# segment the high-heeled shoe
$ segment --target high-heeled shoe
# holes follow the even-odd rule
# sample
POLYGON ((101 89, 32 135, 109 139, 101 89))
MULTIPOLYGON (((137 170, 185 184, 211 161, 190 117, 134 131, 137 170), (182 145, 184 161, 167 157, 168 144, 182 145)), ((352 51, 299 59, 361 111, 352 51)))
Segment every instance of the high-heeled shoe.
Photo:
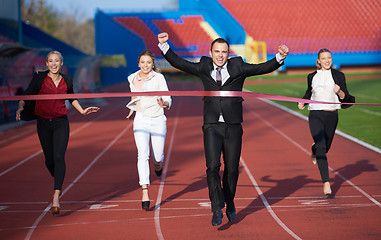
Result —
MULTIPOLYGON (((54 205, 54 195, 53 197, 53 201, 51 209, 52 214, 54 215, 58 215, 60 213, 60 209, 59 200, 56 202, 58 202, 57 205, 54 205)), ((61 196, 62 192, 61 190, 58 197, 59 198, 61 196)))
POLYGON ((332 194, 332 191, 330 187, 330 183, 329 182, 325 182, 323 187, 323 191, 326 196, 327 194, 327 196, 332 194))
POLYGON ((314 153, 311 153, 311 159, 313 164, 316 165, 317 161, 316 156, 314 153))
POLYGON ((311 159, 313 164, 316 165, 317 161, 316 156, 316 148, 314 142, 311 147, 311 159))
POLYGON ((160 162, 159 164, 155 164, 155 172, 158 177, 160 177, 162 174, 162 167, 160 162))
MULTIPOLYGON (((142 201, 142 209, 144 210, 148 210, 150 205, 150 200, 146 201, 142 201)), ((142 188, 142 191, 147 190, 148 192, 148 188, 142 188)))
POLYGON ((60 212, 60 206, 52 206, 51 209, 52 214, 54 215, 58 215, 60 212))

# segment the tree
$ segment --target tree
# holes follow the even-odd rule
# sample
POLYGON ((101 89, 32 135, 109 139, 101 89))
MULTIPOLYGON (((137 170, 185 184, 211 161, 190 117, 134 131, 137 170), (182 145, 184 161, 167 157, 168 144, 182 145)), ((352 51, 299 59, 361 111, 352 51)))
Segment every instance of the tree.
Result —
POLYGON ((22 19, 25 23, 30 24, 38 28, 48 34, 88 54, 95 55, 94 30, 94 24, 92 19, 82 22, 77 19, 83 19, 80 15, 80 10, 74 10, 70 14, 58 11, 52 6, 48 4, 43 0, 34 1, 36 0, 27 1, 22 0, 21 5, 22 19))

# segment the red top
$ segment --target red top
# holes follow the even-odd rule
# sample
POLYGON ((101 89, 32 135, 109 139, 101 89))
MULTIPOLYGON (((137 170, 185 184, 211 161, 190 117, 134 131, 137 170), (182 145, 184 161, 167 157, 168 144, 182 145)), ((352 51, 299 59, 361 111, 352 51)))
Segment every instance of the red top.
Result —
MULTIPOLYGON (((54 99, 50 100, 36 100, 35 113, 38 116, 45 118, 55 118, 63 116, 67 114, 67 110, 64 99, 54 99)), ((67 94, 67 84, 62 77, 57 87, 55 85, 51 77, 46 76, 43 81, 41 88, 38 94, 67 94)))

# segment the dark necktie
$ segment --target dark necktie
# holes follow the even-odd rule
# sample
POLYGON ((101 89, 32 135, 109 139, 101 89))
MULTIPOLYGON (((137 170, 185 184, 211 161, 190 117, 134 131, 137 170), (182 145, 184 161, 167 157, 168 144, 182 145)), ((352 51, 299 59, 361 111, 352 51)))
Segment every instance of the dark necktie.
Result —
POLYGON ((222 80, 221 69, 222 69, 221 67, 217 67, 216 70, 216 81, 219 87, 220 86, 221 88, 222 84, 222 80))
MULTIPOLYGON (((216 81, 218 86, 221 87, 222 85, 222 80, 221 69, 222 69, 221 67, 217 67, 216 70, 216 81)), ((220 110, 220 115, 221 117, 222 113, 220 110)))

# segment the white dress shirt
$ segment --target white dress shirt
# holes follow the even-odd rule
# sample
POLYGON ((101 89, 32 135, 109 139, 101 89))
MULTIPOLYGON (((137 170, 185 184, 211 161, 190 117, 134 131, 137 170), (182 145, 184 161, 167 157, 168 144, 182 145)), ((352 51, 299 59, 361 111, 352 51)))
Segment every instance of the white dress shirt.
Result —
MULTIPOLYGON (((318 69, 317 72, 313 77, 311 85, 312 89, 311 93, 311 100, 326 102, 331 102, 340 103, 339 99, 337 95, 334 91, 334 87, 335 83, 332 75, 331 70, 323 71, 318 69)), ((328 104, 314 103, 310 103, 307 110, 334 110, 342 108, 340 104, 328 104)))
MULTIPOLYGON (((161 96, 137 96, 129 102, 126 107, 135 111, 141 111, 144 116, 151 117, 156 117, 164 114, 163 108, 158 104, 157 99, 161 97, 161 96), (139 108, 137 108, 137 104, 139 101, 139 108)), ((152 71, 148 78, 144 80, 140 90, 137 89, 134 83, 134 79, 136 78, 140 71, 140 70, 128 76, 128 80, 130 84, 130 88, 131 92, 137 92, 160 91, 169 91, 167 86, 166 81, 163 75, 154 71, 152 71)), ((170 96, 162 96, 163 101, 168 101, 169 105, 167 109, 169 109, 172 103, 170 96)))

